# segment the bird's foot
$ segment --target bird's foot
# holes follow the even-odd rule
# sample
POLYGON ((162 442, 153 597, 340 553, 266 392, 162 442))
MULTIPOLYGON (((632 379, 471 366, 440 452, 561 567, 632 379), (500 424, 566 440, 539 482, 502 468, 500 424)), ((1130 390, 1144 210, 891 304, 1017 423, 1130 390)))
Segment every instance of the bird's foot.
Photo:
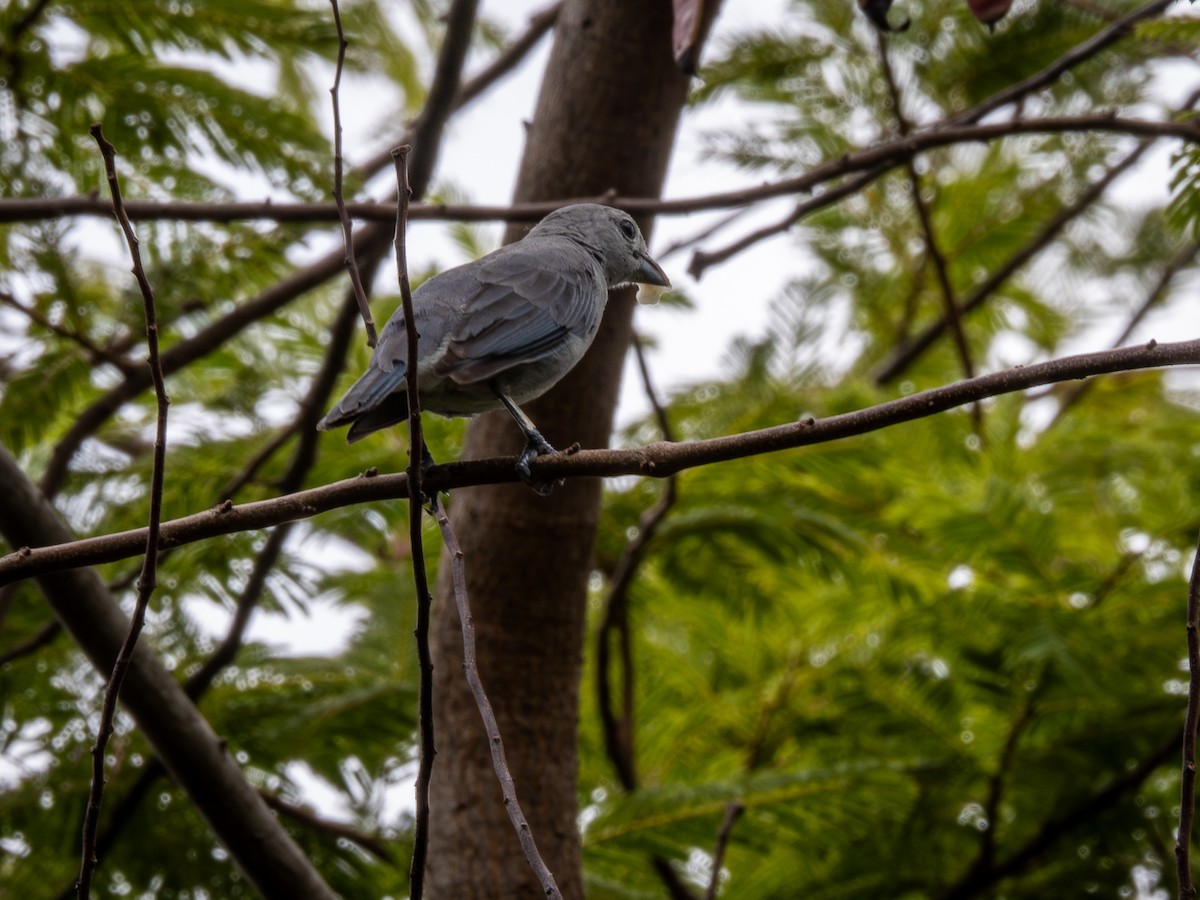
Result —
MULTIPOLYGON (((422 487, 431 470, 437 465, 426 444, 423 448, 421 461, 422 477, 422 487)), ((439 505, 438 490, 428 494, 423 491, 423 500, 430 515, 436 515, 439 505)), ((449 490, 443 489, 439 493, 449 496, 449 490)))
POLYGON ((563 484, 563 480, 559 479, 552 482, 544 482, 538 481, 533 477, 530 467, 530 463, 542 455, 556 454, 558 452, 538 431, 534 430, 527 435, 527 443, 518 460, 516 466, 517 472, 522 481, 541 496, 548 496, 555 486, 563 484))

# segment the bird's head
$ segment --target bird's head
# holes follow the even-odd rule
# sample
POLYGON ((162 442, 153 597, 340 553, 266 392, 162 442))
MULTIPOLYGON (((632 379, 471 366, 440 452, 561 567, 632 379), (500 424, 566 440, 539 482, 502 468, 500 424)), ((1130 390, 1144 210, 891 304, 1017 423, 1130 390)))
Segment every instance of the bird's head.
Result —
POLYGON ((547 216, 530 232, 529 236, 556 234, 567 236, 581 244, 594 256, 603 268, 609 288, 636 283, 666 288, 670 286, 670 279, 649 254, 639 227, 629 214, 621 210, 597 204, 577 204, 558 209, 547 216))

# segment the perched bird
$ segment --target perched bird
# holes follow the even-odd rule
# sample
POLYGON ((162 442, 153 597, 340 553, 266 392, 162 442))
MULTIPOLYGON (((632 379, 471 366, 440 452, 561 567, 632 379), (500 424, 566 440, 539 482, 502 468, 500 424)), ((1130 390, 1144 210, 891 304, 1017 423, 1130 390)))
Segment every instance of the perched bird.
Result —
MULTIPOLYGON (((540 455, 556 452, 518 405, 545 393, 579 362, 597 333, 610 289, 636 282, 667 287, 670 279, 649 255, 638 226, 626 212, 595 204, 577 204, 551 212, 521 240, 428 279, 413 294, 413 311, 419 337, 417 371, 421 408, 447 417, 468 416, 503 407, 512 415, 527 440, 516 467, 521 480, 534 487, 529 463, 540 455)), ((352 443, 372 433, 405 420, 409 414, 406 390, 407 343, 406 323, 401 306, 384 326, 367 370, 317 425, 322 431, 350 423, 347 441, 352 443)))

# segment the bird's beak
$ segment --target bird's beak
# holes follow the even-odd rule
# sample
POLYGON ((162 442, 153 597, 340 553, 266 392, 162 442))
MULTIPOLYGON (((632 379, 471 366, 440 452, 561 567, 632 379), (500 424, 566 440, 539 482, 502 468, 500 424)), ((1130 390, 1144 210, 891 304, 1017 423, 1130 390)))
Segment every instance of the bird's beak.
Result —
POLYGON ((642 254, 641 263, 633 279, 635 283, 649 284, 664 287, 670 287, 670 280, 656 261, 646 254, 642 254))

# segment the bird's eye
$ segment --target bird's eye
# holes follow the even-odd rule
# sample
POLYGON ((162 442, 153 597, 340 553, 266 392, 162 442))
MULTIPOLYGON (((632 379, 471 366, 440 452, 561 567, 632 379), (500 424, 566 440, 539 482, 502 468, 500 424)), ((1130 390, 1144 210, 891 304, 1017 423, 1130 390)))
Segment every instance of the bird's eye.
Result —
POLYGON ((620 228, 625 237, 632 239, 636 236, 637 230, 635 223, 630 219, 625 218, 620 220, 620 228))

